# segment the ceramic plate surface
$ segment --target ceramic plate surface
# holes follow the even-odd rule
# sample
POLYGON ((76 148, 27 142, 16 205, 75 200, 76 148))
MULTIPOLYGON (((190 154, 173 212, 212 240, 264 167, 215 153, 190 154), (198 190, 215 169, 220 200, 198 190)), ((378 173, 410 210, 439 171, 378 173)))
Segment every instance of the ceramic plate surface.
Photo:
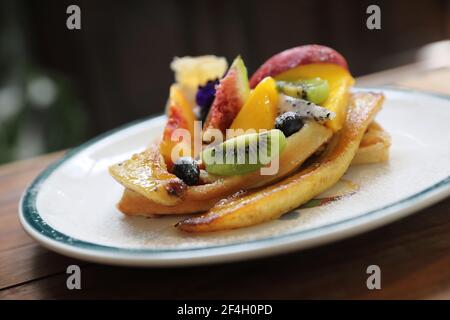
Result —
POLYGON ((372 87, 371 91, 383 91, 387 97, 384 106, 376 120, 392 135, 391 159, 388 163, 356 166, 350 168, 339 184, 308 205, 287 214, 277 220, 244 229, 200 235, 183 234, 172 227, 181 217, 167 217, 155 219, 136 217, 125 217, 115 207, 124 189, 110 177, 107 171, 108 166, 129 157, 134 153, 142 150, 153 140, 160 136, 166 118, 162 116, 130 124, 94 139, 69 152, 65 157, 49 167, 31 184, 22 197, 20 208, 20 219, 26 231, 43 246, 65 255, 100 263, 141 266, 181 266, 239 260, 271 255, 310 247, 344 238, 384 225, 432 204, 450 195, 450 98, 414 91, 372 87), (323 201, 342 194, 348 195, 336 201, 323 201))

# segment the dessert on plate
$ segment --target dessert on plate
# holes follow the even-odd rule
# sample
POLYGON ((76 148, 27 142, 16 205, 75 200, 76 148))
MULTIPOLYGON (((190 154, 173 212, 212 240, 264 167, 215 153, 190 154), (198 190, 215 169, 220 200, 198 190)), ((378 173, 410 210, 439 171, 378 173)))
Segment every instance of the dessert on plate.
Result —
POLYGON ((159 141, 151 144, 146 150, 110 167, 110 173, 125 189, 118 205, 120 211, 129 216, 187 215, 174 226, 183 232, 207 232, 247 227, 277 218, 307 202, 338 182, 350 166, 386 161, 389 155, 390 137, 374 119, 383 104, 384 94, 375 92, 352 92, 354 81, 344 56, 331 48, 319 45, 303 45, 278 53, 262 64, 249 79, 243 59, 237 56, 229 67, 225 58, 209 56, 175 58, 171 65, 175 75, 175 83, 171 85, 166 109, 167 121, 159 141))

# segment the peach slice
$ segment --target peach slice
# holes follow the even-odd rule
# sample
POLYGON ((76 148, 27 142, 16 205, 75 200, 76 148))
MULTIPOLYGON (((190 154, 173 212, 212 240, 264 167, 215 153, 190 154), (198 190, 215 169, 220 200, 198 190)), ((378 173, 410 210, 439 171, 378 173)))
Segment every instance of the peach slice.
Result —
MULTIPOLYGON (((188 144, 185 149, 190 150, 192 156, 193 152, 194 126, 195 116, 191 105, 186 98, 178 85, 175 84, 171 86, 170 91, 169 103, 167 111, 168 120, 164 129, 162 140, 160 144, 160 150, 169 169, 169 172, 173 164, 176 159, 172 159, 172 149, 179 143, 188 144), (172 141, 172 134, 177 129, 187 129, 191 137, 190 141, 172 141)), ((183 152, 178 156, 183 156, 183 152)))
POLYGON ((268 76, 274 77, 293 68, 303 65, 319 63, 325 63, 334 64, 348 70, 348 65, 344 57, 339 53, 333 49, 325 46, 312 44, 314 45, 306 45, 300 46, 283 51, 273 56, 264 63, 252 76, 250 82, 250 87, 253 88, 263 79, 268 76))

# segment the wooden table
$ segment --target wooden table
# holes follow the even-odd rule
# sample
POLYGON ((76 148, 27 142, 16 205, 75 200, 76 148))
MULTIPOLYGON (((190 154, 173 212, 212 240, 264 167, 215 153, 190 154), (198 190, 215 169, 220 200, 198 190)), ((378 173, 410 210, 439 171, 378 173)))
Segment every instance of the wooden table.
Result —
MULTIPOLYGON (((396 298, 450 299, 450 198, 400 221, 359 236, 325 246, 291 254, 251 261, 219 265, 173 269, 146 269, 114 267, 82 262, 53 253, 39 246, 22 229, 17 218, 18 202, 22 191, 40 171, 63 154, 57 153, 0 167, 0 299, 109 298, 167 298, 186 299, 207 298, 211 299, 226 298, 276 298, 280 299, 317 298, 381 298, 385 299, 396 298), (82 290, 67 290, 66 285, 66 267, 71 264, 79 264, 82 269, 82 290), (380 265, 382 272, 382 289, 369 291, 366 286, 366 267, 373 264, 380 265)), ((450 68, 442 68, 438 70, 422 71, 415 77, 397 81, 400 85, 435 90, 450 94, 450 68)), ((364 85, 370 84, 370 77, 363 77, 364 85)), ((380 76, 373 76, 379 83, 380 76)))

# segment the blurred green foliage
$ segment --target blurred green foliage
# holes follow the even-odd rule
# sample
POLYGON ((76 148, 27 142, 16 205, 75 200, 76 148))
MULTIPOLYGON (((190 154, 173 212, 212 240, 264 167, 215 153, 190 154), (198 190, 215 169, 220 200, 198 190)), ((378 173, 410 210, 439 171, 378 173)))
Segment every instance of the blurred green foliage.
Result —
POLYGON ((38 67, 24 37, 23 8, 20 3, 6 0, 0 3, 0 74, 0 163, 3 163, 40 154, 70 147, 80 143, 85 139, 87 130, 87 118, 79 98, 70 80, 55 72, 38 67))
POLYGON ((19 84, 9 84, 0 88, 0 164, 18 159, 30 157, 39 154, 67 148, 78 144, 85 139, 87 120, 80 101, 75 94, 69 82, 60 76, 50 75, 41 71, 28 73, 19 84))

